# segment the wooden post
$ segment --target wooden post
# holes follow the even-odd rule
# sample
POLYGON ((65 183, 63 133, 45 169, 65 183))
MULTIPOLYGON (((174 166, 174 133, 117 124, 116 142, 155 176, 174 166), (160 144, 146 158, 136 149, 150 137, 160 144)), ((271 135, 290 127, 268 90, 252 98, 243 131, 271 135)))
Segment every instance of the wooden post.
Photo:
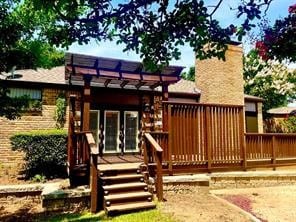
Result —
POLYGON ((163 201, 163 184, 162 167, 162 152, 156 152, 156 165, 157 169, 156 188, 158 201, 163 201))
POLYGON ((144 162, 147 167, 148 167, 149 160, 148 156, 147 145, 147 140, 143 135, 143 142, 142 146, 143 144, 143 148, 144 162))
POLYGON ((99 173, 97 167, 97 162, 98 156, 96 155, 91 155, 91 179, 90 177, 91 183, 91 211, 92 213, 96 213, 98 209, 98 177, 99 173))
POLYGON ((75 124, 74 120, 75 114, 75 104, 76 96, 74 95, 70 95, 70 99, 69 116, 69 121, 68 134, 67 153, 67 158, 69 170, 70 175, 73 168, 75 163, 74 156, 74 138, 75 124))
POLYGON ((212 159, 212 155, 211 138, 212 138, 211 131, 210 111, 210 107, 208 106, 207 106, 205 112, 205 126, 204 130, 205 134, 205 145, 207 150, 208 164, 208 172, 211 172, 212 159))
POLYGON ((172 151, 173 141, 173 137, 172 120, 172 112, 171 107, 172 109, 171 105, 168 105, 168 158, 169 162, 168 163, 169 175, 173 175, 172 162, 172 151))
POLYGON ((276 157, 277 143, 275 135, 273 135, 272 138, 272 160, 273 170, 276 170, 276 157))
MULTIPOLYGON (((168 115, 167 111, 168 112, 165 105, 162 105, 162 111, 163 109, 162 118, 163 131, 168 131, 168 115)), ((162 101, 168 101, 169 96, 168 95, 168 85, 164 84, 162 86, 162 101)))
POLYGON ((90 112, 91 89, 90 85, 92 77, 93 76, 87 75, 85 75, 84 78, 83 98, 83 102, 82 117, 82 131, 89 131, 90 112))
POLYGON ((247 170, 247 159, 246 142, 245 130, 244 117, 244 110, 243 108, 238 112, 240 113, 239 118, 240 135, 241 138, 240 139, 241 143, 240 144, 242 151, 242 164, 243 170, 247 170))

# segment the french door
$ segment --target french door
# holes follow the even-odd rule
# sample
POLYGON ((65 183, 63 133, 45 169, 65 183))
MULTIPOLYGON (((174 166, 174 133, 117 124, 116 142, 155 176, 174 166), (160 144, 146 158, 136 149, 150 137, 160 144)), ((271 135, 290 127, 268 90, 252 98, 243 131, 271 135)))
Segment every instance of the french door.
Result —
POLYGON ((125 142, 124 151, 127 152, 138 152, 138 123, 139 121, 138 112, 134 111, 124 111, 124 134, 125 142))
POLYGON ((128 111, 108 110, 104 110, 104 148, 103 153, 122 153, 120 152, 128 153, 133 153, 139 151, 138 144, 138 135, 139 115, 138 111, 128 111), (119 137, 120 133, 120 130, 123 130, 124 139, 123 140, 124 144, 123 148, 120 148, 120 141, 119 137))
POLYGON ((114 153, 119 152, 119 132, 120 116, 120 112, 118 111, 112 111, 106 110, 104 113, 104 130, 105 134, 104 147, 104 152, 107 153, 114 153))

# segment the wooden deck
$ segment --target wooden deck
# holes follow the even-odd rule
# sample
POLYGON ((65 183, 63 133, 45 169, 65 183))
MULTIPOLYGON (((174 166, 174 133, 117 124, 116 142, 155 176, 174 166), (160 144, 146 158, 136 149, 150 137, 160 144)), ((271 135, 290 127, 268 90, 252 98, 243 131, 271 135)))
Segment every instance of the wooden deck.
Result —
POLYGON ((110 164, 127 163, 142 163, 143 161, 143 156, 142 156, 138 154, 133 154, 115 155, 110 155, 106 154, 102 157, 98 157, 98 163, 99 165, 106 164, 110 164))

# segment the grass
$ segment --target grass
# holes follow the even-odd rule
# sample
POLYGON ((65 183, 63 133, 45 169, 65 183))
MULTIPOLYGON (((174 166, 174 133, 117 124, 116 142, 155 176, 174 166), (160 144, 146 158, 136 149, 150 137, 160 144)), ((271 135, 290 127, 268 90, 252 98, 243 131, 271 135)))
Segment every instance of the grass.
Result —
POLYGON ((133 213, 112 217, 107 217, 104 212, 101 212, 96 214, 92 214, 88 212, 71 214, 62 214, 49 217, 45 218, 41 218, 37 221, 58 222, 87 222, 85 221, 91 222, 95 222, 99 221, 106 222, 175 222, 172 217, 168 215, 163 213, 158 209, 153 209, 155 210, 144 211, 133 213))

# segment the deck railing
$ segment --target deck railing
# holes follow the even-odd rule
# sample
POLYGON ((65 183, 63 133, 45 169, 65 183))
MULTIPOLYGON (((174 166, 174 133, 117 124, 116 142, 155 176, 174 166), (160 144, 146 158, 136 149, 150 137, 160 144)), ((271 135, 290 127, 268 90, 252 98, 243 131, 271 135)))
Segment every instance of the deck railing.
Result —
POLYGON ((86 176, 90 178, 89 183, 91 190, 91 212, 96 212, 98 207, 98 176, 99 174, 97 166, 98 164, 98 157, 99 153, 95 141, 91 132, 87 132, 79 131, 75 130, 75 102, 76 96, 70 96, 70 109, 69 116, 68 139, 68 166, 70 175, 70 179, 75 172, 75 167, 86 167, 86 176))
POLYGON ((236 106, 209 104, 204 104, 196 103, 188 104, 173 102, 166 102, 165 107, 168 113, 169 145, 169 151, 172 164, 176 165, 189 164, 194 165, 198 168, 205 168, 210 171, 213 168, 222 166, 226 164, 231 165, 245 166, 244 157, 245 153, 244 146, 243 106, 236 106))
POLYGON ((234 169, 239 170, 243 170, 254 167, 273 167, 290 164, 296 164, 296 134, 258 134, 244 133, 244 115, 242 106, 235 106, 208 104, 187 104, 172 102, 163 102, 168 116, 168 132, 154 132, 150 134, 163 149, 163 153, 162 158, 163 162, 163 166, 168 166, 167 169, 169 174, 180 172, 207 171, 218 169, 225 169, 229 170, 234 169))
POLYGON ((283 164, 292 163, 296 163, 296 134, 281 134, 283 133, 278 134, 272 133, 265 134, 247 133, 246 135, 247 160, 251 163, 248 164, 254 166, 258 165, 275 166, 273 167, 283 164))
POLYGON ((156 178, 155 185, 157 197, 159 201, 163 201, 163 186, 162 169, 162 165, 163 149, 151 135, 150 133, 145 133, 144 136, 144 162, 147 166, 150 164, 155 163, 156 165, 156 178))

